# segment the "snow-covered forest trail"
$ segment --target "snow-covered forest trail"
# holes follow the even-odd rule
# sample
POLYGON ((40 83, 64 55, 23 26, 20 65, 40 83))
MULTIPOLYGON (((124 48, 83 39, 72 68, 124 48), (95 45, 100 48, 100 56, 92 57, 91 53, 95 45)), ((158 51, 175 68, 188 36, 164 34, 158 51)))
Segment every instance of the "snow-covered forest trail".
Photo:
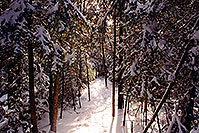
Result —
MULTIPOLYGON (((116 91, 116 114, 114 120, 112 117, 112 98, 111 94, 112 94, 111 88, 112 88, 111 84, 109 84, 107 89, 104 85, 104 80, 102 79, 98 79, 91 83, 91 101, 88 101, 88 94, 86 88, 81 96, 82 108, 77 107, 77 108, 76 112, 72 110, 66 111, 63 114, 63 119, 59 119, 57 123, 57 129, 58 133, 127 133, 127 126, 123 127, 122 124, 123 115, 123 111, 121 110, 118 111, 117 106, 117 88, 116 91)), ((42 127, 44 131, 49 131, 49 127, 45 127, 45 122, 47 125, 48 121, 46 116, 46 123, 44 118, 40 125, 40 130, 42 127)))

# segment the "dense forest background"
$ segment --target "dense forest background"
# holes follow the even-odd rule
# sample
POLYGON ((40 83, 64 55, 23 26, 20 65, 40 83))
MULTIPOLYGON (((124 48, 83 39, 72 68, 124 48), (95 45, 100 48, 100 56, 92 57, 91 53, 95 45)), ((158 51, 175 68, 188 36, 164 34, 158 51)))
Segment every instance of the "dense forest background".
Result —
MULTIPOLYGON (((0 131, 5 132, 38 132, 37 122, 44 113, 48 112, 50 120, 51 130, 56 132, 56 123, 57 117, 62 118, 62 112, 70 108, 81 108, 81 93, 84 88, 90 90, 89 83, 97 77, 104 76, 106 87, 109 79, 113 84, 113 96, 115 87, 118 87, 118 108, 122 109, 129 103, 141 102, 143 109, 143 122, 146 127, 144 132, 146 132, 153 122, 157 119, 156 123, 159 125, 159 132, 189 132, 198 127, 199 119, 199 0, 87 0, 0 0, 0 81, 0 131), (165 124, 157 115, 163 107, 165 111, 167 120, 165 124), (154 114, 150 122, 147 117, 147 111, 150 106, 153 110, 154 114), (60 114, 57 113, 60 108, 60 114)), ((112 116, 114 117, 114 102, 112 116)), ((88 100, 93 100, 90 96, 88 100)))

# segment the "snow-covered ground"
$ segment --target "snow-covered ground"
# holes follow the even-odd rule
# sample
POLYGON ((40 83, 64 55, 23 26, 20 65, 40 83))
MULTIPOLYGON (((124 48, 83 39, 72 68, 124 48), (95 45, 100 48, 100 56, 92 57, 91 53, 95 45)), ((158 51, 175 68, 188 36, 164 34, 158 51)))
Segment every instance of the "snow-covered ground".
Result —
MULTIPOLYGON (((127 123, 125 127, 122 126, 123 118, 123 111, 117 109, 117 90, 116 93, 116 114, 114 119, 113 120, 112 113, 112 88, 111 83, 109 83, 108 88, 105 88, 103 79, 98 79, 91 83, 91 100, 89 103, 87 94, 88 96, 87 90, 84 90, 83 94, 81 98, 82 106, 82 108, 78 108, 75 113, 72 109, 64 112, 63 115, 63 119, 58 119, 57 124, 57 132, 60 133, 128 133, 130 126, 127 118, 127 123)), ((49 128, 48 114, 45 115, 43 119, 39 123, 39 128, 41 132, 43 130, 48 132, 50 127, 49 128)))

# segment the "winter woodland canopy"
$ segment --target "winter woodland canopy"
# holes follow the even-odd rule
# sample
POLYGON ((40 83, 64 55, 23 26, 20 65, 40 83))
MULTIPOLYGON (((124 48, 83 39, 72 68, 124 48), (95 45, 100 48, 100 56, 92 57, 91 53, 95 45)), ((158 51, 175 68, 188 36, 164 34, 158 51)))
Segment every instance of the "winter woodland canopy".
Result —
POLYGON ((59 120, 65 117, 64 112, 73 109, 75 113, 79 108, 83 108, 82 101, 85 90, 88 95, 88 101, 96 100, 98 97, 92 97, 92 91, 100 92, 92 88, 92 83, 98 78, 103 76, 105 87, 101 90, 111 89, 111 95, 104 94, 105 98, 111 97, 112 105, 112 113, 109 117, 116 117, 115 110, 122 110, 124 115, 123 122, 124 126, 127 115, 132 122, 131 131, 136 131, 133 125, 140 124, 142 128, 141 132, 151 132, 186 133, 190 132, 195 133, 199 131, 199 0, 1 0, 0 3, 0 118, 0 132, 16 133, 19 132, 29 133, 46 132, 38 127, 46 113, 49 117, 49 126, 51 132, 58 132, 56 124, 59 120), (113 86, 109 86, 109 80, 113 86))

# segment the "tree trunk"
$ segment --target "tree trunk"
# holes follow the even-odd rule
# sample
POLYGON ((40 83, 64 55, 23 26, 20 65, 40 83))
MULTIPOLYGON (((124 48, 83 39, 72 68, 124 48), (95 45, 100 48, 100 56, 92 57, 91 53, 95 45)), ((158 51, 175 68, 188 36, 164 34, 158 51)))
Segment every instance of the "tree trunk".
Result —
POLYGON ((145 99, 144 103, 145 101, 144 105, 145 119, 145 127, 147 124, 147 110, 148 112, 147 106, 148 102, 147 104, 148 100, 148 94, 147 96, 148 87, 148 77, 146 75, 146 79, 145 86, 146 87, 145 90, 146 88, 145 93, 145 97, 144 101, 145 99))
POLYGON ((122 109, 123 107, 123 94, 121 94, 122 92, 122 83, 120 81, 118 84, 118 109, 122 109))
MULTIPOLYGON (((29 73, 29 100, 30 104, 31 118, 31 124, 34 126, 31 128, 31 132, 36 133, 38 132, 37 124, 36 109, 35 102, 34 85, 34 75, 33 60, 34 62, 33 53, 33 45, 32 47, 33 43, 32 44, 31 40, 26 41, 28 42, 28 57, 29 73)), ((28 10, 27 13, 28 14, 26 20, 27 18, 27 23, 29 31, 30 35, 31 33, 31 29, 33 21, 32 18, 32 11, 30 10, 28 10)), ((30 6, 32 4, 32 0, 30 0, 29 2, 30 6)))
POLYGON ((124 116, 123 121, 123 126, 125 126, 125 123, 127 110, 128 105, 127 104, 129 103, 128 100, 129 102, 128 98, 131 87, 131 84, 127 92, 125 104, 124 116))
POLYGON ((33 126, 31 130, 33 133, 37 133, 38 132, 37 123, 36 110, 35 101, 34 86, 34 76, 33 61, 33 48, 31 43, 29 43, 28 46, 28 51, 29 67, 29 95, 30 101, 29 99, 30 104, 31 118, 31 123, 33 126))
POLYGON ((53 110, 52 109, 53 112, 52 120, 51 131, 57 132, 56 131, 56 125, 58 110, 58 99, 59 85, 59 73, 57 72, 56 80, 55 85, 54 91, 53 102, 53 108, 52 106, 53 110))
POLYGON ((53 110, 52 112, 53 108, 52 109, 53 105, 52 107, 53 103, 53 92, 52 94, 53 88, 53 79, 51 71, 50 73, 50 77, 49 75, 50 80, 49 93, 48 101, 49 105, 49 118, 50 124, 52 127, 52 122, 53 110))
POLYGON ((160 123, 158 115, 157 116, 157 121, 159 132, 160 133, 161 133, 161 130, 160 123))
POLYGON ((81 109, 81 93, 79 88, 78 90, 78 96, 79 106, 81 109))
MULTIPOLYGON (((118 109, 122 109, 123 107, 123 94, 121 94, 122 92, 122 75, 124 71, 125 70, 121 70, 120 68, 119 74, 120 78, 118 80, 118 109)), ((122 15, 123 5, 123 1, 121 0, 119 2, 120 11, 119 13, 120 17, 119 15, 120 18, 119 31, 119 41, 120 45, 121 45, 123 41, 122 36, 123 36, 122 21, 122 15)), ((119 65, 121 66, 122 64, 123 56, 121 52, 119 52, 119 65)), ((119 45, 119 49, 123 49, 120 47, 119 45)))
POLYGON ((194 104, 194 100, 193 100, 195 96, 195 87, 192 87, 191 90, 190 89, 188 96, 189 94, 187 101, 183 102, 186 103, 185 106, 185 112, 186 110, 185 114, 186 114, 184 118, 185 118, 185 121, 183 123, 184 125, 187 129, 189 132, 191 129, 191 124, 193 120, 193 113, 194 115, 193 110, 194 104))
POLYGON ((86 62, 87 74, 87 78, 88 90, 88 98, 90 102, 90 89, 89 76, 88 65, 87 60, 87 56, 86 58, 86 62))
POLYGON ((82 52, 81 51, 81 46, 80 49, 80 55, 79 68, 79 80, 78 93, 79 105, 81 109, 81 101, 80 96, 81 98, 81 91, 80 93, 81 87, 82 73, 82 63, 81 56, 82 52))
POLYGON ((72 92, 73 102, 74 112, 76 110, 75 99, 75 93, 74 88, 72 88, 72 92))
POLYGON ((98 67, 96 62, 95 67, 96 71, 95 75, 95 79, 97 79, 98 75, 97 72, 98 74, 98 67))
POLYGON ((100 75, 100 68, 98 63, 97 69, 98 73, 97 72, 97 77, 101 76, 100 75))
POLYGON ((105 53, 104 47, 105 39, 104 35, 105 33, 105 23, 102 30, 102 41, 101 42, 102 48, 103 62, 103 68, 105 80, 105 87, 107 87, 107 73, 106 66, 105 53))
POLYGON ((147 124, 147 96, 146 96, 144 105, 145 107, 144 106, 145 118, 145 127, 147 124))
POLYGON ((127 107, 128 99, 128 95, 127 93, 125 104, 124 116, 123 121, 123 126, 125 126, 126 117, 127 107))
MULTIPOLYGON (((158 115, 157 116, 157 121, 159 132, 160 133, 161 133, 161 130, 160 123, 158 115)), ((156 110, 156 106, 154 100, 152 100, 152 105, 154 108, 155 109, 151 111, 154 111, 156 110)), ((167 110, 166 112, 166 117, 167 117, 167 110)), ((166 108, 166 107, 165 106, 165 108, 166 108)), ((169 125, 169 122, 168 123, 169 125)), ((167 118, 166 118, 166 119, 167 119, 167 118)))
POLYGON ((116 16, 114 13, 114 44, 113 59, 113 83, 112 98, 112 116, 115 117, 115 75, 116 61, 116 16))
POLYGON ((124 72, 125 69, 120 69, 118 76, 118 80, 117 78, 118 84, 118 109, 122 109, 124 105, 124 101, 122 91, 122 84, 123 84, 122 80, 122 76, 124 72))
POLYGON ((129 106, 130 102, 128 100, 128 102, 127 106, 128 104, 127 109, 127 113, 129 113, 129 108, 130 104, 129 106))
POLYGON ((64 72, 62 72, 62 78, 63 82, 62 87, 62 91, 61 104, 60 118, 61 119, 62 119, 63 113, 63 108, 64 100, 65 86, 65 82, 64 78, 65 80, 64 72))

